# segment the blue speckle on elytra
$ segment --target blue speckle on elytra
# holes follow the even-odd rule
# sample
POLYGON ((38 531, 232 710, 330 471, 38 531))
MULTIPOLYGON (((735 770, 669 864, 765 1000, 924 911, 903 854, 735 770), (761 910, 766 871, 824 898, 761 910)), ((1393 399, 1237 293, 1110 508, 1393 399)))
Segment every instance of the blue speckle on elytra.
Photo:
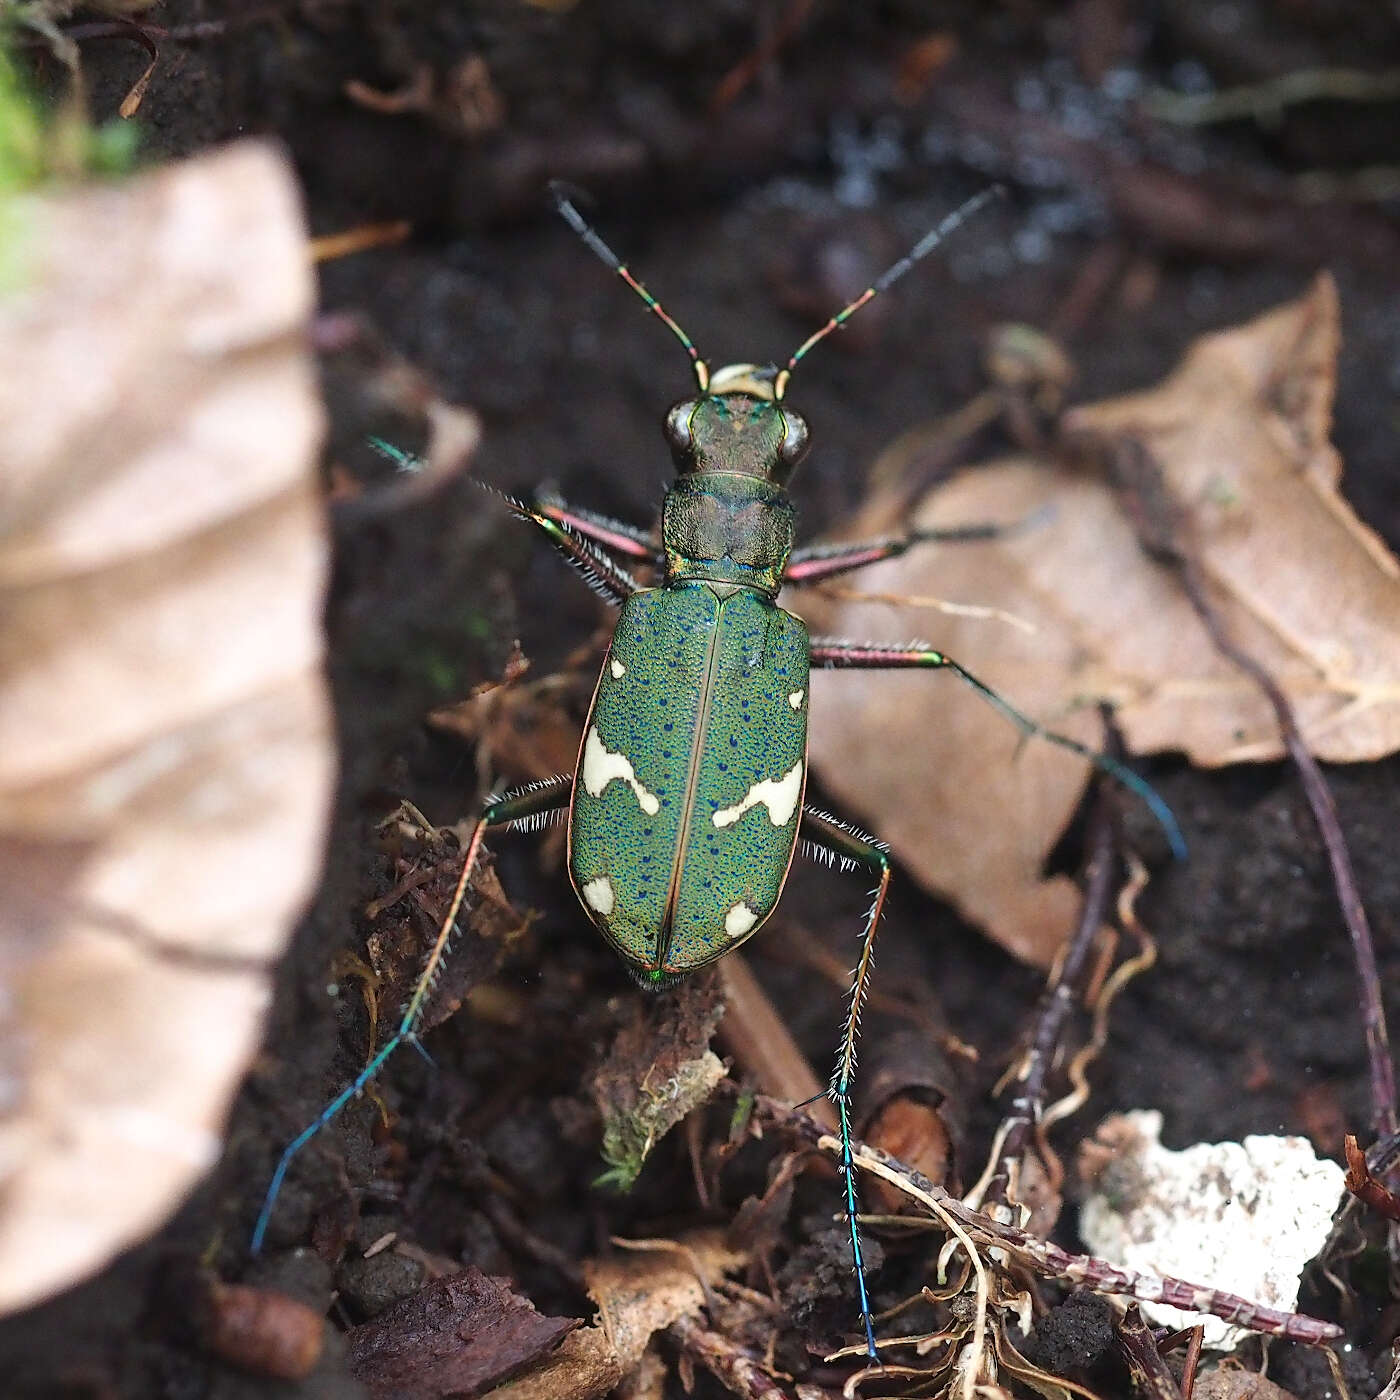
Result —
MULTIPOLYGON (((728 764, 720 762, 716 764, 718 771, 724 772, 728 772, 728 764)), ((717 802, 711 804, 717 808, 717 802)))
POLYGON ((671 732, 674 728, 674 724, 671 722, 666 722, 663 727, 665 732, 671 732))
POLYGON ((731 748, 738 748, 739 744, 738 743, 737 737, 731 735, 729 738, 729 744, 731 748))

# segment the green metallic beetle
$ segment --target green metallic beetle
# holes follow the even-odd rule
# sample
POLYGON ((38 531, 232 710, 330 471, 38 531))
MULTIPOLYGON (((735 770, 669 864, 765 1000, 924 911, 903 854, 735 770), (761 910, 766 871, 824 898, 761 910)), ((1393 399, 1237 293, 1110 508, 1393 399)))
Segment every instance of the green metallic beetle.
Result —
POLYGON ((584 909, 642 986, 662 987, 726 955, 754 934, 773 912, 801 839, 820 858, 876 876, 829 1091, 839 1117, 845 1206, 867 1353, 879 1362, 858 1235, 850 1115, 858 1033, 891 866, 886 847, 836 818, 804 805, 809 667, 952 669, 1022 729, 1082 755, 1142 796, 1180 848, 1176 823, 1155 792, 1123 766, 1027 719, 949 657, 927 646, 890 647, 811 639, 804 622, 775 602, 782 585, 811 583, 898 555, 921 541, 990 537, 997 527, 915 531, 888 540, 794 550, 794 515, 786 484, 809 446, 808 425, 784 400, 793 369, 811 348, 912 267, 998 191, 981 194, 948 217, 859 297, 800 346, 782 368, 737 364, 711 372, 691 341, 556 188, 558 210, 591 249, 635 290, 690 354, 698 392, 670 409, 664 429, 679 474, 664 497, 660 556, 650 534, 559 502, 508 502, 515 513, 539 526, 598 593, 622 608, 586 722, 575 772, 491 800, 472 831, 452 901, 395 1033, 355 1080, 283 1151, 253 1233, 253 1250, 260 1249, 280 1186, 295 1154, 369 1082, 402 1042, 415 1043, 424 1003, 439 972, 488 829, 505 826, 532 829, 568 808, 569 872, 584 909), (661 566, 660 585, 640 588, 614 556, 661 566))
POLYGON ((661 587, 637 591, 624 602, 585 728, 569 818, 569 867, 575 890, 595 923, 639 977, 651 984, 666 984, 719 958, 755 933, 775 907, 794 854, 805 778, 809 640, 804 623, 774 603, 793 544, 793 513, 784 484, 809 442, 805 423, 774 400, 771 382, 746 365, 718 371, 702 396, 676 406, 665 425, 681 474, 666 496, 662 527, 666 564, 661 587))

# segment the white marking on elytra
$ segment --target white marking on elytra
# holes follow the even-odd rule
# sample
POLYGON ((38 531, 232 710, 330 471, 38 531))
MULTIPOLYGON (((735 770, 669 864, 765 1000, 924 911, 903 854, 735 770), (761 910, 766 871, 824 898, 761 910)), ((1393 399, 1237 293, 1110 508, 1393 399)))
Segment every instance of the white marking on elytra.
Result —
POLYGON ((731 938, 738 938, 748 933, 757 923, 758 916, 745 902, 741 901, 730 908, 725 917, 725 932, 731 938))
POLYGON ((610 879, 605 874, 587 882, 582 887, 582 895, 588 906, 601 915, 606 916, 611 914, 615 906, 615 893, 610 879))
POLYGON ((727 827, 738 821, 748 810, 758 805, 766 805, 772 825, 782 827, 791 820, 799 802, 802 784, 803 764, 800 759, 788 772, 778 779, 769 779, 755 783, 740 802, 732 807, 715 811, 712 817, 713 824, 719 828, 727 827))
POLYGON ((805 694, 805 690, 798 690, 789 694, 788 698, 788 702, 794 711, 801 709, 805 694))
POLYGON ((600 738, 597 727, 593 726, 589 731, 583 754, 582 777, 585 788, 595 798, 600 797, 610 782, 615 779, 621 780, 632 789, 643 812, 654 817, 660 810, 660 801, 636 778, 633 765, 624 754, 609 751, 600 738))
POLYGON ((611 673, 614 679, 621 679, 626 672, 626 668, 623 663, 614 658, 610 660, 610 667, 611 673))

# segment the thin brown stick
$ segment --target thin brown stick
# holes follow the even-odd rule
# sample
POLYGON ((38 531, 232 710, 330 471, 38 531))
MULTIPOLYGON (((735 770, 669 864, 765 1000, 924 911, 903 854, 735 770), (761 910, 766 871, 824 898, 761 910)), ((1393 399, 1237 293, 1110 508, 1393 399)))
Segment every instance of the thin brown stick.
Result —
POLYGON ((997 1163, 984 1200, 1003 1204, 1016 1197, 1022 1158, 1043 1111, 1047 1079, 1096 935, 1106 917, 1116 866, 1117 835, 1116 804, 1103 781, 1099 781, 1090 823, 1086 889, 1079 922, 1068 942, 1052 982, 1041 998, 1030 1043, 1018 1071, 1018 1089, 1003 1124, 997 1163))
POLYGON ((832 1130, 837 1125, 834 1110, 825 1096, 825 1089, 757 980, 742 953, 731 953, 717 965, 725 1003, 725 1014, 718 1031, 724 1049, 765 1094, 795 1103, 810 1103, 812 1110, 832 1130))
POLYGON ((693 1318, 682 1317, 668 1327, 668 1334, 681 1348, 684 1353, 711 1371, 726 1389, 743 1400, 788 1400, 787 1394, 757 1361, 721 1334, 705 1328, 693 1318))
POLYGON ((1373 1126, 1378 1135, 1388 1136, 1397 1130, 1396 1087, 1378 969, 1370 928, 1331 791, 1315 759, 1302 738, 1290 702, 1271 674, 1255 659, 1234 643, 1207 598, 1196 565, 1186 562, 1181 575, 1188 597, 1220 652, 1255 680, 1274 708, 1285 746, 1297 771, 1327 854, 1338 901, 1352 946, 1360 987, 1363 1027, 1368 1055, 1373 1126))
MULTIPOLYGON (((855 1165, 888 1181, 938 1215, 954 1218, 977 1245, 1002 1250, 1036 1273, 1094 1291, 1155 1302, 1215 1316, 1246 1329, 1311 1345, 1323 1345, 1342 1336, 1342 1329, 1331 1322, 1272 1308, 1224 1291, 1167 1276, 1141 1273, 1093 1256, 1072 1254, 1019 1228, 976 1211, 913 1168, 860 1141, 851 1144, 855 1165)), ((840 1142, 804 1113, 760 1096, 755 1114, 827 1153, 840 1153, 840 1142)))
POLYGON ((1366 1155, 1361 1149, 1355 1136, 1347 1134, 1343 1142, 1347 1164, 1345 1183, 1347 1190, 1380 1214, 1393 1221, 1400 1221, 1400 1199, 1372 1175, 1366 1155))
POLYGON ((1383 1005, 1380 978, 1370 928, 1330 788, 1302 736, 1290 701, 1269 670, 1235 641, 1208 596, 1200 563, 1189 544, 1185 513, 1174 498, 1162 468, 1140 439, 1124 438, 1109 445, 1107 456, 1115 484, 1129 497, 1129 512, 1144 548, 1153 557, 1176 571, 1184 592, 1219 653, 1254 681, 1273 708, 1284 746, 1298 774, 1328 858, 1339 905, 1348 933, 1359 978, 1363 1028, 1368 1058, 1373 1127, 1379 1137, 1391 1136, 1400 1126, 1396 1102, 1396 1084, 1383 1005))
POLYGON ((1181 1386, 1182 1400, 1192 1400, 1196 1377, 1203 1346, 1204 1328, 1199 1324, 1192 1329, 1182 1367, 1181 1386))
POLYGON ((1182 1400, 1181 1390, 1162 1357, 1151 1329, 1145 1324, 1136 1306, 1130 1306, 1116 1324, 1116 1341, 1129 1369, 1137 1394, 1151 1400, 1182 1400))

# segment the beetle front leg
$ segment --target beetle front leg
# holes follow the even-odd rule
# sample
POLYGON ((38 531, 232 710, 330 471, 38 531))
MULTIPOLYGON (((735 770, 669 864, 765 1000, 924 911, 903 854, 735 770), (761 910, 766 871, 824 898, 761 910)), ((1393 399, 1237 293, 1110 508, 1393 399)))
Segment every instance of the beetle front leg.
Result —
POLYGON ((810 652, 812 666, 833 669, 895 669, 912 668, 948 670, 960 678, 1026 736, 1038 738, 1069 751, 1085 759, 1143 801, 1164 831, 1177 859, 1186 858, 1185 841, 1175 817, 1163 799, 1144 779, 1118 760, 1045 727, 1030 718, 951 657, 919 642, 906 646, 852 643, 830 639, 812 641, 810 652))
POLYGON ((556 518, 543 508, 524 501, 483 483, 479 483, 486 490, 500 497, 516 517, 538 526, 554 547, 582 576, 592 590, 614 606, 618 606, 639 589, 638 583, 617 563, 581 533, 566 518, 556 518))
POLYGON ((847 866, 864 867, 879 877, 862 935, 860 953, 854 972, 842 1037, 828 1092, 838 1111, 845 1208, 868 1356, 878 1364, 879 1360, 865 1279, 859 1228, 851 1127, 851 1100, 856 1064, 861 1016, 868 993, 875 940, 892 871, 889 853, 883 844, 829 814, 807 806, 802 808, 804 849, 810 854, 847 866))
POLYGON ((538 512, 567 527, 594 544, 637 561, 659 564, 665 560, 654 533, 597 512, 572 506, 555 494, 543 493, 535 495, 534 507, 538 512))
POLYGON ((252 1236, 251 1253, 259 1254, 277 1197, 293 1158, 375 1078, 394 1051, 404 1042, 415 1043, 424 1005, 446 959, 459 912, 479 861, 485 832, 492 828, 517 825, 531 831, 567 806, 574 785, 571 776, 559 776, 490 800, 474 827, 464 854, 461 872, 419 977, 394 1034, 345 1089, 327 1104, 315 1120, 289 1143, 281 1155, 269 1185, 252 1236))

